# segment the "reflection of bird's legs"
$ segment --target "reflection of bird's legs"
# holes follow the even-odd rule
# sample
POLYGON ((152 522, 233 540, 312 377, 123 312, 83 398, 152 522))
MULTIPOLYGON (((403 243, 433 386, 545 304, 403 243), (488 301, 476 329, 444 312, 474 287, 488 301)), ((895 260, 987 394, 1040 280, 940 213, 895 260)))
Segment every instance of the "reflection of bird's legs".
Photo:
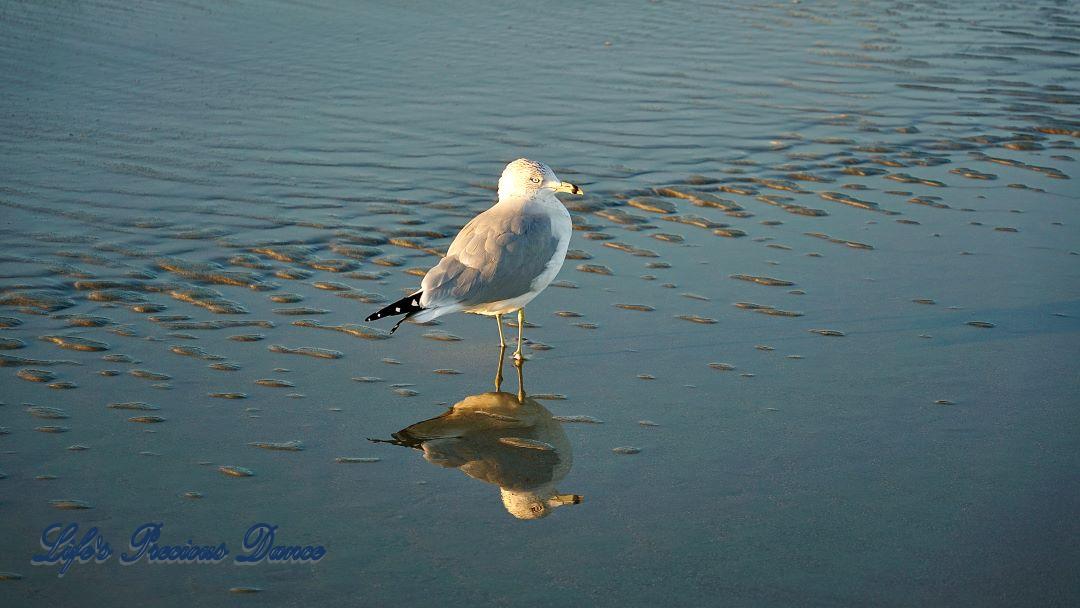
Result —
POLYGON ((523 373, 524 363, 522 360, 521 362, 515 361, 515 366, 517 370, 518 382, 519 384, 518 395, 517 395, 519 403, 523 403, 525 398, 525 391, 523 382, 523 373))
POLYGON ((514 356, 515 361, 519 362, 525 359, 522 353, 522 342, 525 319, 524 308, 520 308, 517 312, 518 331, 517 346, 514 356))
POLYGON ((495 317, 497 322, 500 340, 500 347, 504 349, 506 345, 503 332, 503 325, 501 320, 502 314, 496 314, 495 317))
POLYGON ((500 392, 503 379, 503 368, 504 356, 506 348, 504 344, 499 350, 499 357, 496 375, 495 378, 495 392, 500 392))

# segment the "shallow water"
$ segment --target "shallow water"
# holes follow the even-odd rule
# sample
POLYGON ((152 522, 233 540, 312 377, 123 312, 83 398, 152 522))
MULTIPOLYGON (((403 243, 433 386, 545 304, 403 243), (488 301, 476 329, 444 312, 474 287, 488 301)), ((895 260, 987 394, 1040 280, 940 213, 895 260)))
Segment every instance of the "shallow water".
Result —
POLYGON ((536 5, 359 6, 349 2, 5 3, 0 8, 0 232, 5 244, 0 282, 0 451, 0 570, 5 606, 154 599, 160 605, 323 602, 368 605, 442 603, 649 605, 1068 605, 1077 603, 1079 314, 1077 16, 1069 2, 1022 3, 765 2, 536 5), (373 442, 491 388, 498 350, 492 320, 460 315, 442 318, 439 327, 360 325, 367 313, 416 285, 464 221, 490 204, 497 174, 508 160, 524 155, 545 161, 588 194, 568 201, 578 226, 559 282, 530 305, 525 389, 563 422, 574 464, 557 489, 586 497, 536 522, 519 522, 504 510, 497 487, 425 461, 419 452, 373 442), (55 520, 99 527, 119 551, 137 524, 161 520, 167 541, 238 545, 245 529, 259 520, 277 524, 284 542, 327 546, 318 565, 74 565, 65 577, 28 563, 42 529, 55 520))

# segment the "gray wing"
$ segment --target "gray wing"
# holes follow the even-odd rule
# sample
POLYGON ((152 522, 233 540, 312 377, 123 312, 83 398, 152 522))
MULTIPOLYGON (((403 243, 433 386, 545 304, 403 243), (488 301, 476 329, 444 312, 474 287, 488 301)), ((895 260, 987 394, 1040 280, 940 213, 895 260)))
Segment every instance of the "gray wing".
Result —
POLYGON ((558 250, 560 238, 555 234, 550 218, 546 215, 493 208, 477 216, 465 226, 452 243, 445 258, 427 273, 422 283, 423 294, 421 305, 427 307, 459 303, 467 307, 514 298, 528 293, 535 278, 542 274, 558 250))

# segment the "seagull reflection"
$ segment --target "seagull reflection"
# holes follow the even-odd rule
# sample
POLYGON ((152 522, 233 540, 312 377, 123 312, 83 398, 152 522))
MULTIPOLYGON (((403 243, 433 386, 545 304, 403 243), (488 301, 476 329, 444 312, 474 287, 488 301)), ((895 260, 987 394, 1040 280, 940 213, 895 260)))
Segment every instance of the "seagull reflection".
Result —
POLYGON ((501 391, 503 350, 500 355, 495 391, 469 396, 438 417, 416 423, 392 435, 393 439, 386 442, 422 450, 427 461, 448 468, 457 468, 470 477, 499 486, 503 505, 509 513, 520 519, 535 519, 547 516, 556 507, 581 503, 581 495, 559 493, 554 486, 565 477, 572 465, 572 450, 567 437, 560 424, 545 407, 524 393, 522 366, 518 365, 519 390, 517 395, 501 391))

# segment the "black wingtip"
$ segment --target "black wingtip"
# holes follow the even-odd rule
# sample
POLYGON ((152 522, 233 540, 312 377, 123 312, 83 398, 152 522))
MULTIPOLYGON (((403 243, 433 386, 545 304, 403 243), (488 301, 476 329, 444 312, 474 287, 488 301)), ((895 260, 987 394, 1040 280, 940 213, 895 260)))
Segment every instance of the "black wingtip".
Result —
POLYGON ((390 329, 389 334, 393 335, 396 330, 407 320, 413 316, 416 312, 410 312, 405 315, 390 329))
POLYGON ((389 316, 405 315, 403 319, 390 331, 391 335, 401 323, 401 322, 424 309, 419 304, 422 293, 417 292, 392 303, 370 315, 364 321, 369 322, 389 316))

